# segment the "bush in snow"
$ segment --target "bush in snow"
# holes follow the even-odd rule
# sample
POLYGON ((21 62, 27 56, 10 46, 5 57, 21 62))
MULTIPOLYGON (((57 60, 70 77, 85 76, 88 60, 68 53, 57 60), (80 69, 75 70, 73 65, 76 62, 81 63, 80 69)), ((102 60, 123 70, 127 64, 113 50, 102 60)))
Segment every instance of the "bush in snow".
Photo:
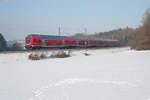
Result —
POLYGON ((87 50, 86 50, 82 53, 86 56, 89 56, 91 54, 87 53, 89 51, 87 50))
POLYGON ((37 54, 30 54, 28 57, 28 59, 33 60, 40 60, 40 56, 37 54))
POLYGON ((91 54, 87 53, 82 53, 86 56, 89 56, 91 54))
POLYGON ((38 60, 48 58, 48 56, 44 53, 40 53, 42 54, 38 53, 34 54, 35 53, 32 53, 27 57, 31 60, 38 60))
POLYGON ((65 51, 67 52, 63 51, 56 51, 58 52, 53 52, 51 56, 53 58, 63 58, 70 57, 70 55, 71 51, 65 51))
POLYGON ((40 56, 41 59, 47 58, 46 54, 42 53, 40 56))
MULTIPOLYGON (((50 57, 55 58, 65 58, 70 56, 71 51, 55 51, 54 53, 53 51, 50 57)), ((41 53, 34 53, 36 54, 32 53, 28 56, 28 59, 33 60, 39 60, 44 59, 49 57, 50 56, 46 56, 48 55, 44 53, 39 54, 41 53)))

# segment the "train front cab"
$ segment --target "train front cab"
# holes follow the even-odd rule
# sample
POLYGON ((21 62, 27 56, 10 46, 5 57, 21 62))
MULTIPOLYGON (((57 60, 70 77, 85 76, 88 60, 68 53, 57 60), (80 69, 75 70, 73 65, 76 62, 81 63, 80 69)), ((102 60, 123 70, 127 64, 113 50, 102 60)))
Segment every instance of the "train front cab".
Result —
POLYGON ((34 49, 43 47, 42 46, 42 40, 40 36, 36 35, 28 35, 25 39, 25 48, 30 49, 34 49))

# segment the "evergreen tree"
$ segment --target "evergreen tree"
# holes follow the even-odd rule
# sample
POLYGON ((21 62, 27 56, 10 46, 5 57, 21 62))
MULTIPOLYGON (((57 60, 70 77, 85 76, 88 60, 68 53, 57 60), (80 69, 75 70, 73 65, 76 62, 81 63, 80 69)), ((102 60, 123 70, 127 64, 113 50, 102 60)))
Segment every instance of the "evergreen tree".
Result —
POLYGON ((5 38, 4 38, 2 34, 0 32, 0 50, 6 50, 7 47, 5 38))

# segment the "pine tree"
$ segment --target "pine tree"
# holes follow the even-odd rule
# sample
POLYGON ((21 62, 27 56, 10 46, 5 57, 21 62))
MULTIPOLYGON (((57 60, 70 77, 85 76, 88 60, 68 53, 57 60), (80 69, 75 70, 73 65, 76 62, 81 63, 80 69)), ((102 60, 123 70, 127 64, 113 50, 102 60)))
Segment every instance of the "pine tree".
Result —
POLYGON ((6 50, 7 47, 5 38, 4 38, 2 34, 0 32, 0 50, 6 50))

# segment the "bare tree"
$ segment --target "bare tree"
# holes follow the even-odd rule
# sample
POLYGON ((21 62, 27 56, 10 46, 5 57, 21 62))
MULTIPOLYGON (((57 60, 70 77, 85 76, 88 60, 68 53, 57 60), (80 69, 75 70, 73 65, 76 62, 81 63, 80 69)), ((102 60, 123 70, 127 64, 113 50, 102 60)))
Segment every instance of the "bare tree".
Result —
POLYGON ((143 18, 143 24, 140 28, 140 33, 137 37, 136 44, 136 49, 139 50, 150 50, 150 7, 146 12, 143 18))

